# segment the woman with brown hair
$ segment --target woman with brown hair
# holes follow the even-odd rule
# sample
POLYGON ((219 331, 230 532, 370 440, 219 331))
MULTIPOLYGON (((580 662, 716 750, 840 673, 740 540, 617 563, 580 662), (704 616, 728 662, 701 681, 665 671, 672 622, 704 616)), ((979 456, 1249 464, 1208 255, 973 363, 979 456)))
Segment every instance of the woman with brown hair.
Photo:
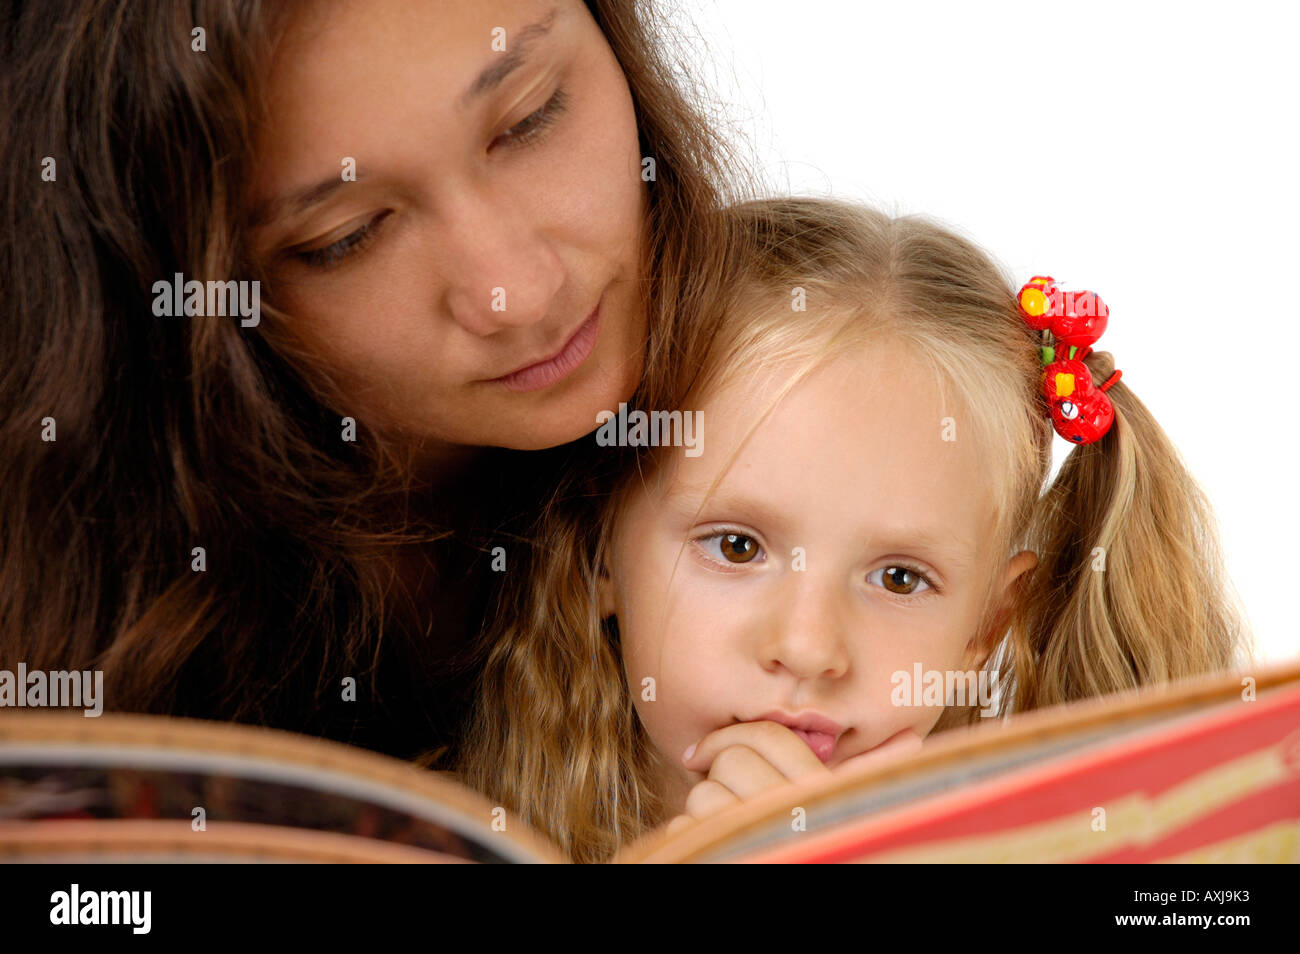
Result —
POLYGON ((485 0, 268 4, 249 0, 88 0, 25 5, 3 27, 5 153, 0 256, 6 356, 0 378, 0 665, 104 670, 106 708, 245 721, 333 737, 404 757, 453 740, 474 669, 464 649, 492 609, 502 573, 522 572, 515 543, 600 411, 633 397, 664 407, 665 368, 690 363, 705 344, 689 319, 725 245, 715 213, 739 175, 727 148, 688 97, 663 43, 664 19, 635 0, 485 0))

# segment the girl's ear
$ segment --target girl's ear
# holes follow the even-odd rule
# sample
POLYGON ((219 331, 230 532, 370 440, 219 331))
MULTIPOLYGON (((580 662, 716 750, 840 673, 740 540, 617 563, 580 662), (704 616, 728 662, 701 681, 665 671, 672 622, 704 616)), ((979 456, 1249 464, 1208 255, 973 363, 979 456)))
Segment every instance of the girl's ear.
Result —
POLYGON ((1033 570, 1038 564, 1037 554, 1032 551, 1026 550, 1017 554, 1009 562, 1003 581, 1003 594, 1002 601, 1004 606, 1009 606, 1013 587, 1018 579, 1024 574, 1033 570))
POLYGON ((1038 557, 1033 551, 1025 550, 1015 555, 1008 563, 1003 575, 998 595, 998 608, 992 628, 979 639, 971 641, 967 648, 966 669, 980 669, 1004 634, 1004 630, 1010 619, 1017 583, 1025 574, 1033 570, 1038 564, 1038 557))

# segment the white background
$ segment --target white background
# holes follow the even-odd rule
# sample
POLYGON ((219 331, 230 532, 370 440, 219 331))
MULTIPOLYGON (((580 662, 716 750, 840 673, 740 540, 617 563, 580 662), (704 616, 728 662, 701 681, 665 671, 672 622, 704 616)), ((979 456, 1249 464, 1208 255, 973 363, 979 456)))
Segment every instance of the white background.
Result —
MULTIPOLYGON (((1294 658, 1300 651, 1296 546, 1300 531, 1295 465, 1299 459, 1300 309, 1298 148, 1300 3, 1095 3, 1073 6, 1008 2, 853 2, 849 0, 679 0, 672 20, 685 36, 686 49, 778 191, 864 199, 894 214, 926 213, 972 237, 1023 281, 1038 273, 1052 274, 1067 288, 1095 290, 1111 307, 1110 326, 1097 348, 1112 352, 1128 384, 1161 422, 1216 507, 1230 575, 1247 609, 1262 660, 1294 658)), ((1057 464, 1071 447, 1057 439, 1057 464)))

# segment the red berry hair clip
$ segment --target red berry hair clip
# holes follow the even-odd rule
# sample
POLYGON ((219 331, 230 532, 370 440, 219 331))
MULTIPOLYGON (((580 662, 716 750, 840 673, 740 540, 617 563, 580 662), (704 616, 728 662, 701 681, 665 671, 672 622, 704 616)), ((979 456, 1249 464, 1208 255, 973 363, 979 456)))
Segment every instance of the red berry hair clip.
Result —
POLYGON ((1030 327, 1042 333, 1041 357, 1044 368, 1040 379, 1055 431, 1064 438, 1078 444, 1095 442, 1106 434, 1114 420, 1114 408, 1105 391, 1121 378, 1121 371, 1116 369, 1103 385, 1095 386, 1089 369, 1083 362, 1107 327, 1109 310, 1100 297, 1091 291, 1062 292, 1050 276, 1035 276, 1021 288, 1017 296, 1018 311, 1030 327), (1058 359, 1056 350, 1068 348, 1068 352, 1058 359))

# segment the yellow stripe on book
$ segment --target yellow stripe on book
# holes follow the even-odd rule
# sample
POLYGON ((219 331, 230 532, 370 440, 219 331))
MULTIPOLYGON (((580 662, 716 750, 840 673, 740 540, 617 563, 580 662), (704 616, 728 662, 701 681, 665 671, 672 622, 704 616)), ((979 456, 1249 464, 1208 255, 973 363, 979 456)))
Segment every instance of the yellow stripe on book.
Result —
POLYGON ((867 861, 887 863, 993 863, 1026 861, 1055 862, 1078 861, 1130 847, 1144 847, 1252 793, 1282 781, 1288 773, 1278 744, 1200 773, 1153 800, 1137 792, 1044 822, 982 835, 940 841, 864 856, 867 861), (1094 830, 1095 809, 1105 809, 1105 830, 1094 830))
POLYGON ((1300 820, 1285 820, 1272 825, 1165 859, 1168 863, 1252 863, 1275 864, 1300 863, 1300 820))

